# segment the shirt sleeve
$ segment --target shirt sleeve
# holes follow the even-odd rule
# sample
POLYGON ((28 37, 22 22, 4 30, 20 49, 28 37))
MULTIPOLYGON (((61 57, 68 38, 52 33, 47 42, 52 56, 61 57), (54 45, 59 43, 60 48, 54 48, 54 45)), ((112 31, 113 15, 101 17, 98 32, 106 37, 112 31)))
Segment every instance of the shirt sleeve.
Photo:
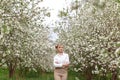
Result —
POLYGON ((66 56, 66 61, 69 65, 70 64, 69 57, 68 53, 66 56))
POLYGON ((63 64, 58 62, 57 58, 55 56, 53 62, 54 67, 62 67, 63 64))

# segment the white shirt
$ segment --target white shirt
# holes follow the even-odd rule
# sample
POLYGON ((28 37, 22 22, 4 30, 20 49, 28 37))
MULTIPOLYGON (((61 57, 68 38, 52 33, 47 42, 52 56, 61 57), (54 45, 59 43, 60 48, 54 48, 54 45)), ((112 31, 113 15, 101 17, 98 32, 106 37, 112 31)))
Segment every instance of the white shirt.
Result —
POLYGON ((54 62, 53 60, 54 67, 62 67, 64 63, 70 64, 68 63, 70 63, 68 54, 64 53, 62 54, 58 54, 54 56, 54 62))

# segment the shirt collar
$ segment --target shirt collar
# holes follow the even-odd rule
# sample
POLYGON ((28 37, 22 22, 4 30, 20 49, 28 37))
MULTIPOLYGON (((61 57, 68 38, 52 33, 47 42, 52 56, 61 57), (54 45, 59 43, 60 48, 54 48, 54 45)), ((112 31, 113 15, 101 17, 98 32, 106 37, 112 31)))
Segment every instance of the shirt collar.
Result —
POLYGON ((59 56, 64 55, 64 51, 63 53, 58 53, 57 55, 59 56))

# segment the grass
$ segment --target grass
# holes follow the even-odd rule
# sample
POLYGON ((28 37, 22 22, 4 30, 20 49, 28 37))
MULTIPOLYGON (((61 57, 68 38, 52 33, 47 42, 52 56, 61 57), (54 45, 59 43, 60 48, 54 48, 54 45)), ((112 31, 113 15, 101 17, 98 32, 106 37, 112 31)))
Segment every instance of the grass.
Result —
MULTIPOLYGON (((25 77, 21 77, 17 74, 19 73, 16 73, 14 78, 10 79, 9 79, 8 74, 8 70, 6 69, 1 69, 0 67, 0 80, 50 80, 54 80, 53 72, 48 73, 38 74, 34 72, 30 72, 25 75, 23 76, 25 77)), ((69 80, 77 80, 75 79, 77 75, 77 74, 73 72, 69 72, 68 79, 69 80)), ((82 80, 84 79, 79 79, 82 80)))
MULTIPOLYGON (((0 68, 0 80, 54 80, 53 72, 48 72, 50 73, 46 72, 48 73, 37 73, 33 71, 27 72, 25 72, 27 73, 22 76, 24 77, 21 77, 18 73, 18 71, 16 71, 15 77, 11 79, 9 78, 8 74, 8 70, 6 69, 0 68)), ((68 80, 86 80, 84 76, 80 73, 76 73, 76 72, 69 71, 68 78, 68 80)), ((100 77, 96 75, 93 80, 110 80, 111 76, 112 75, 108 75, 107 77, 100 77)))
POLYGON ((0 80, 9 80, 7 79, 8 75, 5 74, 9 74, 8 73, 6 69, 0 69, 0 80))
MULTIPOLYGON (((22 74, 19 75, 17 70, 15 76, 15 77, 11 79, 9 78, 8 74, 8 70, 3 68, 0 68, 0 80, 54 80, 53 72, 48 72, 50 73, 46 72, 48 73, 37 73, 33 71, 25 72, 27 73, 22 76, 24 77, 19 76, 22 74)), ((81 73, 77 73, 75 72, 69 71, 68 78, 68 80, 85 80, 85 78, 81 73)), ((106 77, 100 77, 96 75, 93 80, 111 80, 110 77, 111 79, 111 75, 109 75, 106 77)))

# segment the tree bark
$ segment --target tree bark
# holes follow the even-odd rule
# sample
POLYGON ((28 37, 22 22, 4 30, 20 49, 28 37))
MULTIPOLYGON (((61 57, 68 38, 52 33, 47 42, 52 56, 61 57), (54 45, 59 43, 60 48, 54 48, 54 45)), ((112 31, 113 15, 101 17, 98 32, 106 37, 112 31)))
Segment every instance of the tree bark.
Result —
POLYGON ((10 63, 8 67, 9 73, 9 78, 13 78, 15 73, 16 66, 16 62, 15 64, 11 63, 10 63))
POLYGON ((117 80, 117 74, 118 76, 117 71, 118 70, 114 70, 112 73, 112 79, 110 80, 117 80))
POLYGON ((91 67, 89 67, 88 69, 87 67, 85 74, 86 80, 92 80, 93 77, 91 67))

